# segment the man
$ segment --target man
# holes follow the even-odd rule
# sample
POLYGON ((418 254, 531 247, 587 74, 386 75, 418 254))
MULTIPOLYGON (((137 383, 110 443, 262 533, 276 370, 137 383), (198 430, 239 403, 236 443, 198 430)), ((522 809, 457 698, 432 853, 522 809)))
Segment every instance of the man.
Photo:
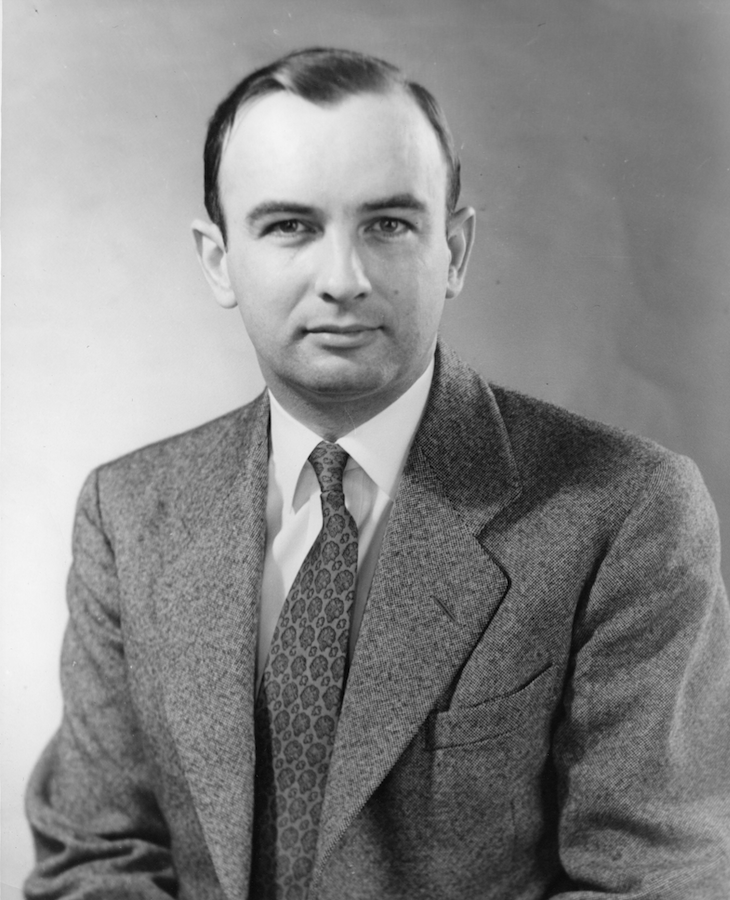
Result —
POLYGON ((240 308, 269 389, 264 396, 226 417, 102 467, 87 480, 79 505, 62 668, 65 705, 62 727, 36 768, 27 798, 39 861, 25 888, 29 897, 334 898, 724 898, 730 896, 730 774, 727 699, 730 694, 730 614, 720 575, 715 511, 693 464, 657 446, 484 382, 436 340, 443 303, 460 292, 474 235, 474 211, 458 207, 459 169, 448 128, 433 97, 385 62, 343 51, 309 50, 286 57, 246 78, 219 107, 210 124, 206 150, 206 204, 212 221, 193 225, 200 262, 219 303, 240 308))

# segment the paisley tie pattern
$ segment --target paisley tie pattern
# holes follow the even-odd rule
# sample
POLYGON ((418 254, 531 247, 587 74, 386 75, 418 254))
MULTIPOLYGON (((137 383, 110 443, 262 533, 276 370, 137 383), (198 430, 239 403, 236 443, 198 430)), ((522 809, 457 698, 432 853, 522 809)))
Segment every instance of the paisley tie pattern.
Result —
POLYGON ((309 457, 320 484, 323 524, 294 581, 282 609, 274 634, 255 708, 256 768, 254 837, 252 860, 251 897, 260 900, 300 900, 306 899, 317 844, 319 820, 345 682, 351 611, 354 599, 358 552, 358 527, 345 506, 342 479, 348 455, 339 445, 322 441, 309 457))

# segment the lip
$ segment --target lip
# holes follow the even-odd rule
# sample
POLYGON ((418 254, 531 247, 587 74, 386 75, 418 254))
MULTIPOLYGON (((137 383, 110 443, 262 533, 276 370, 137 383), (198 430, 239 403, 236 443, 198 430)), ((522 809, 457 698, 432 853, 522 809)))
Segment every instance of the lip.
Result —
POLYGON ((357 323, 355 324, 345 325, 327 324, 306 329, 311 333, 347 334, 353 334, 368 331, 372 331, 377 330, 377 326, 372 326, 357 323))
POLYGON ((328 324, 307 328, 308 333, 325 346, 340 349, 358 347, 368 343, 380 329, 376 326, 370 326, 362 324, 338 325, 328 324))

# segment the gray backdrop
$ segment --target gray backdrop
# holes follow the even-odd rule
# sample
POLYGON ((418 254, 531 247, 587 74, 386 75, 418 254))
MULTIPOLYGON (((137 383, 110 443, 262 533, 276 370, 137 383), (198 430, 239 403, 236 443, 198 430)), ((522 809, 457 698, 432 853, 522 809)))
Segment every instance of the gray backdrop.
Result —
POLYGON ((382 54, 434 90, 447 108, 465 170, 464 198, 478 209, 478 236, 466 292, 449 308, 442 332, 485 376, 653 438, 696 459, 715 498, 730 547, 730 278, 730 1, 722 0, 200 0, 6 0, 3 127, 4 455, 3 585, 4 719, 3 897, 10 899, 31 862, 30 844, 21 809, 21 791, 30 767, 60 718, 56 662, 65 615, 63 592, 75 496, 88 469, 106 459, 224 412, 256 395, 263 383, 237 314, 216 308, 198 270, 187 225, 202 209, 200 156, 207 117, 226 90, 247 70, 299 45, 334 44, 382 54))

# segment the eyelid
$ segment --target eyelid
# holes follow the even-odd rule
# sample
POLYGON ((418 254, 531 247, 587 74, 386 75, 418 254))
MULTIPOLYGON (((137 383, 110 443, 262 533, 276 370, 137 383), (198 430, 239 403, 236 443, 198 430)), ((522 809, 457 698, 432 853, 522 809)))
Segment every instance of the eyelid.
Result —
POLYGON ((311 224, 296 216, 282 217, 263 223, 260 230, 262 235, 277 233, 286 236, 293 237, 312 232, 315 230, 311 224), (295 231, 286 231, 280 230, 282 226, 292 223, 302 226, 295 231))
POLYGON ((377 226, 385 222, 391 222, 396 223, 399 227, 397 231, 389 232, 382 231, 381 233, 397 234, 404 230, 409 231, 416 230, 416 224, 408 219, 398 215, 389 215, 381 214, 374 218, 368 225, 368 229, 375 230, 377 226))

